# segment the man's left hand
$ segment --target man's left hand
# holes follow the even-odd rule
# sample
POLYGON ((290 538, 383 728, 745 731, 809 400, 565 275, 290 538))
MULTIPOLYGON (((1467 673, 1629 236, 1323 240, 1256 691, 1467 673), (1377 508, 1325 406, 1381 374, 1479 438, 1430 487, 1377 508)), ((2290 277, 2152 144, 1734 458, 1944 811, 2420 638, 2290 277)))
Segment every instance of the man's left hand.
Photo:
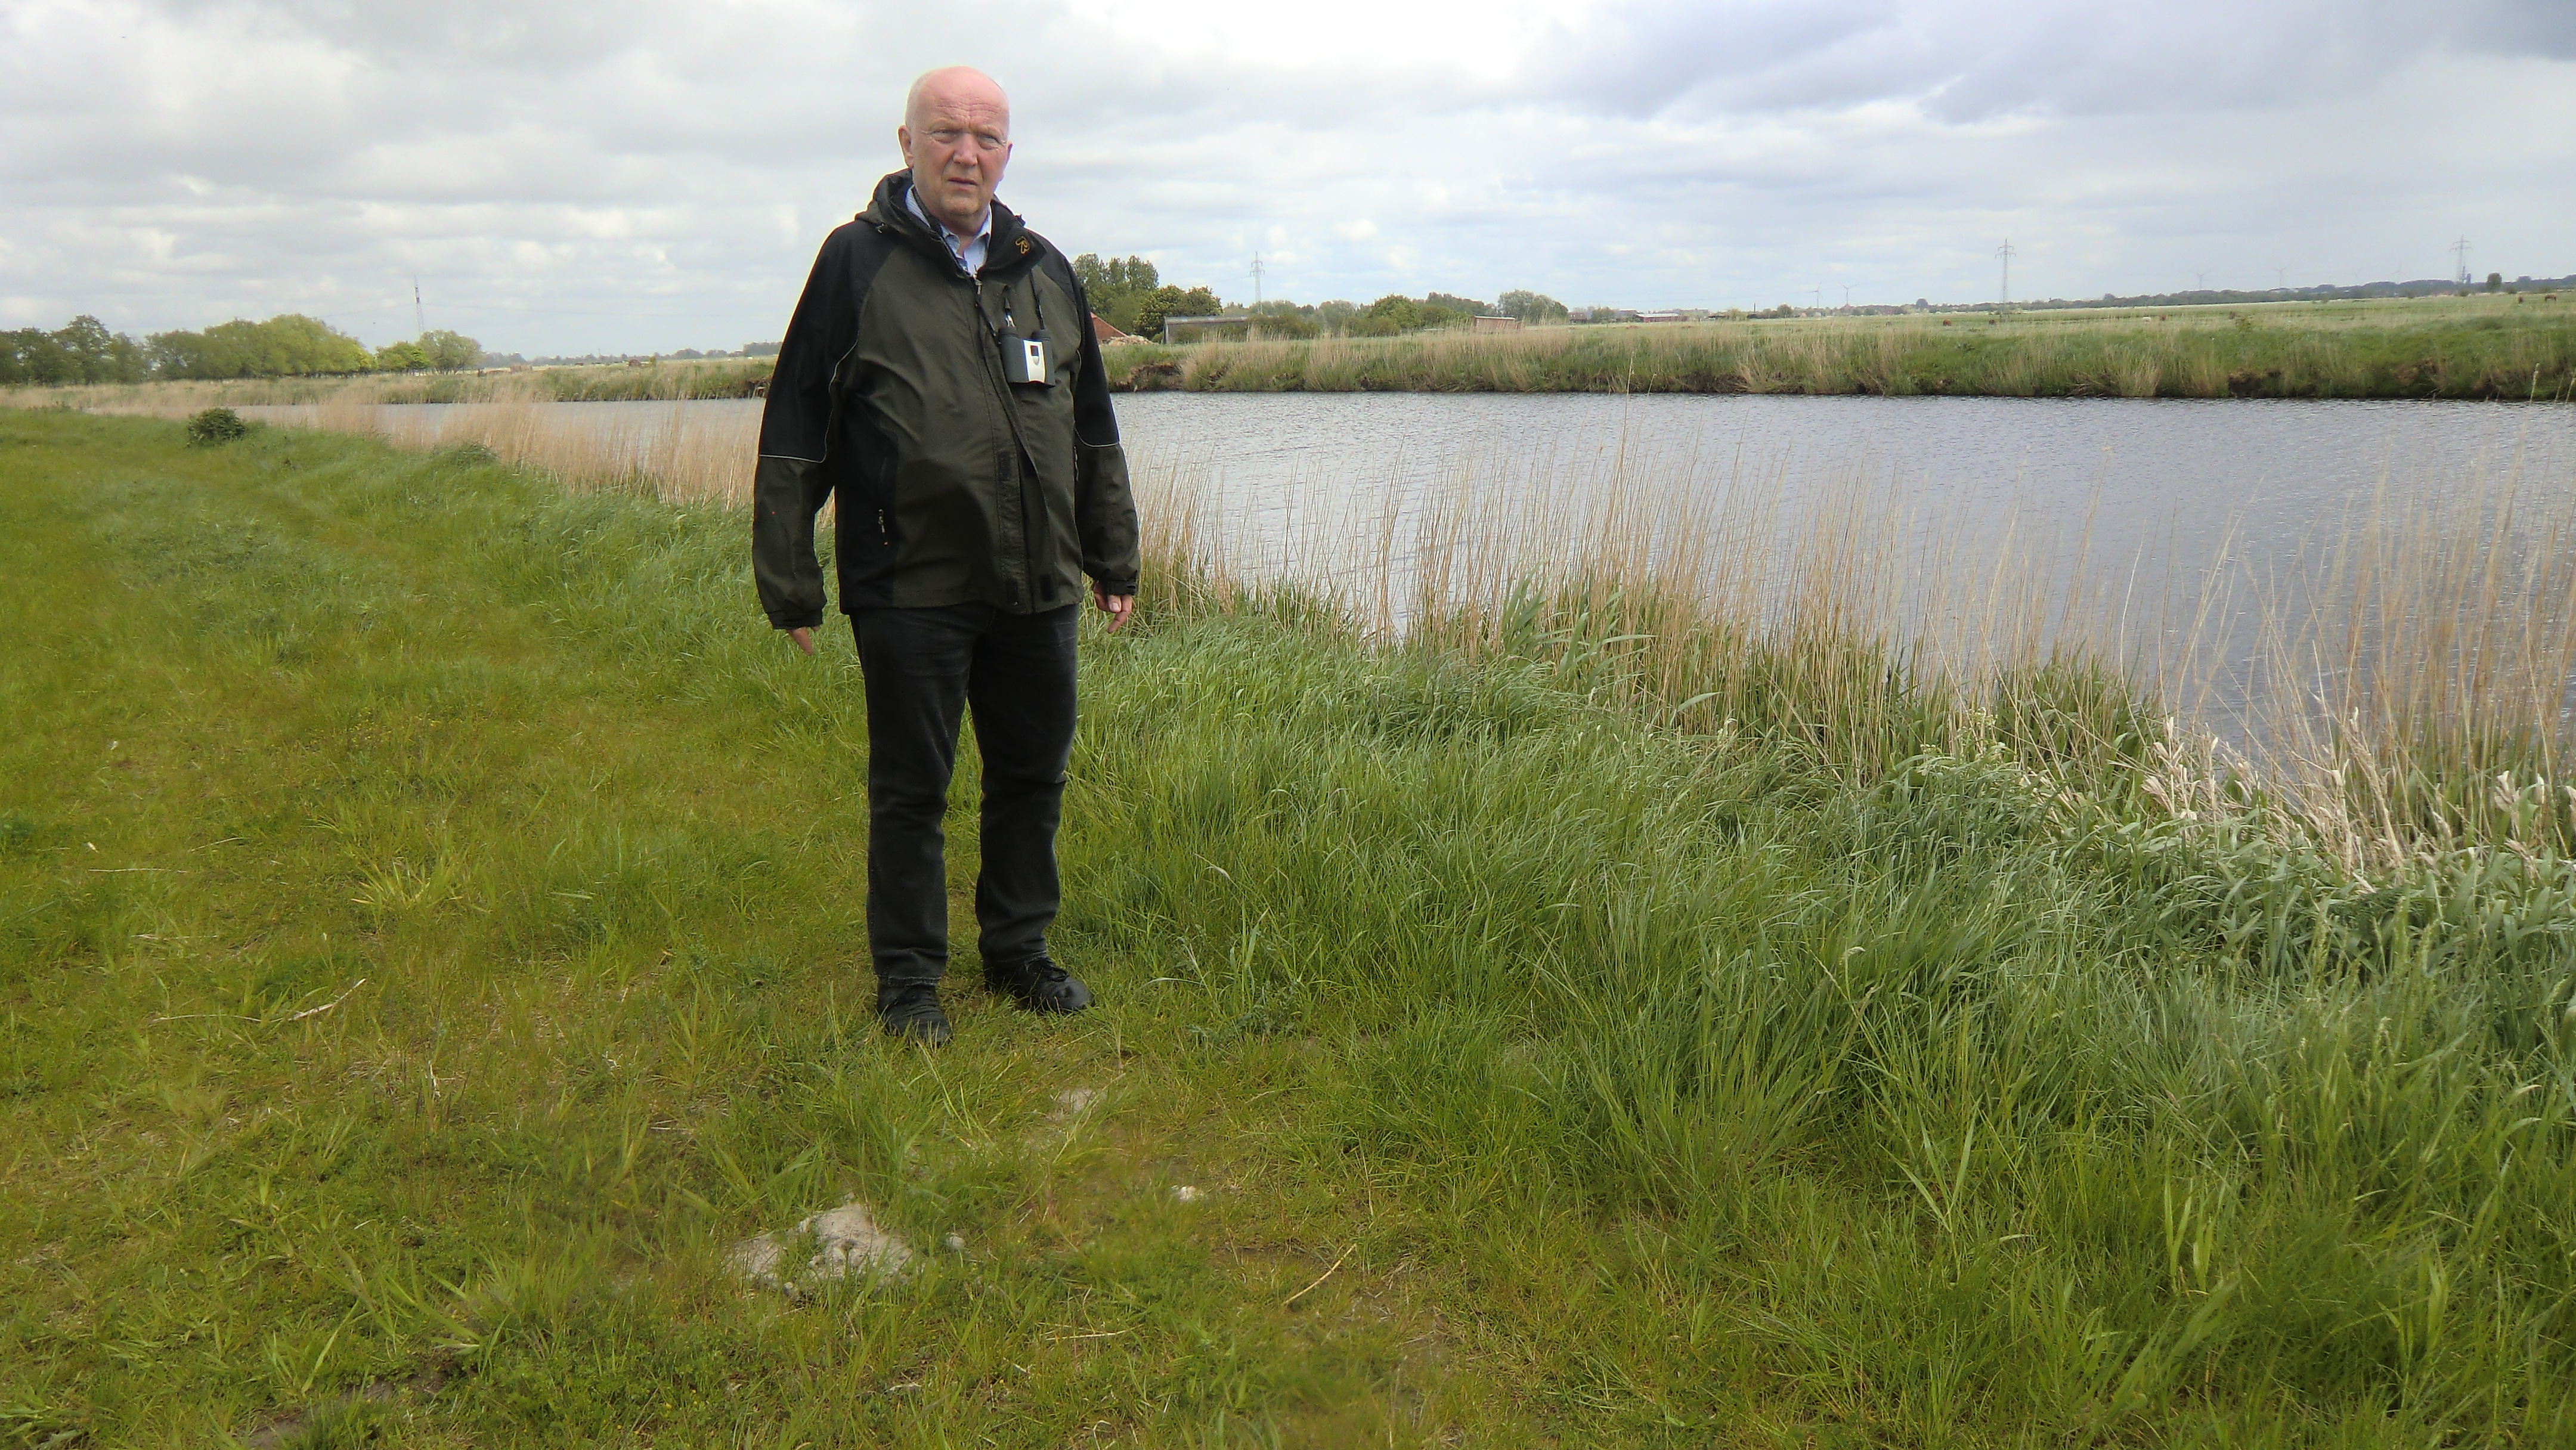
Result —
POLYGON ((1114 632, 1130 617, 1134 603, 1134 595, 1112 595, 1096 584, 1093 592, 1096 607, 1108 616, 1107 630, 1114 632))

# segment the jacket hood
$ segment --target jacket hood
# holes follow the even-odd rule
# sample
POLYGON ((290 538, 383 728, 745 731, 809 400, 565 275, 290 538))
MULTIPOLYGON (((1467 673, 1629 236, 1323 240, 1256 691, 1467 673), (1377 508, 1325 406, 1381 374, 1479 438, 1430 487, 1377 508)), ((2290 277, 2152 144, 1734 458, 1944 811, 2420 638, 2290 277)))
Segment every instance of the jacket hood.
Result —
MULTIPOLYGON (((905 198, 912 181, 908 169, 889 173, 879 180, 869 203, 857 219, 943 258, 949 256, 944 240, 914 215, 905 198)), ((998 276, 1036 259, 1040 249, 1020 218, 996 198, 991 204, 991 234, 984 271, 998 276)))

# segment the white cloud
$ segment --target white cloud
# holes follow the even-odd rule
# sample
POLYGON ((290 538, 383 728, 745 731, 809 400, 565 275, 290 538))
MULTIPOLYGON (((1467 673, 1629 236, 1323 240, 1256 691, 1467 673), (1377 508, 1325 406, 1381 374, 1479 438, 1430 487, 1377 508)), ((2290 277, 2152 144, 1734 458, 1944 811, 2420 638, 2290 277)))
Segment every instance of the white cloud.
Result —
POLYGON ((1649 0, 1433 6, 1318 0, 1282 12, 1155 0, 991 0, 967 13, 830 0, 634 0, 616 5, 467 0, 427 9, 308 0, 0 0, 0 323, 52 325, 81 310, 137 331, 306 309, 377 341, 410 332, 414 274, 440 324, 511 350, 669 349, 774 338, 823 234, 897 161, 890 136, 904 83, 932 63, 979 63, 1012 89, 1019 149, 1004 196, 1068 249, 1152 255, 1168 278, 1248 296, 1250 250, 1264 252, 1267 295, 1304 298, 1535 287, 1576 303, 1760 305, 1853 287, 1858 302, 1988 295, 1996 243, 2013 238, 2019 295, 2223 285, 2441 275, 2450 237, 2471 234, 2480 271, 2567 272, 2576 194, 2576 11, 2556 0, 2476 0, 2430 12, 2383 1, 1649 0))

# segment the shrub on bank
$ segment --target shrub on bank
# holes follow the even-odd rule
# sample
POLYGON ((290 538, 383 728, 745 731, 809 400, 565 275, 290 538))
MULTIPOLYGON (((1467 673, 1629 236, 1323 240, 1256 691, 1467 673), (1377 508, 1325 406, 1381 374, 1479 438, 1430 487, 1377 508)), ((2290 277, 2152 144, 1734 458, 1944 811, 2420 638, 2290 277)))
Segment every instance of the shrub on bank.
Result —
POLYGON ((246 436, 250 426, 231 408, 215 407, 206 409, 190 417, 185 427, 190 443, 203 446, 230 442, 246 436))

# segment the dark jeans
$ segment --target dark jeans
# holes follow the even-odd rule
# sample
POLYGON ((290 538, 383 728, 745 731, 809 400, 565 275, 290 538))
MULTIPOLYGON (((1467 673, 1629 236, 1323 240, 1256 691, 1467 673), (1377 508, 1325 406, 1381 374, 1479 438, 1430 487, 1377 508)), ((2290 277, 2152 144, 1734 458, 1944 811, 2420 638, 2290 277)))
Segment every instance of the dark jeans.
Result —
POLYGON ((980 603, 930 608, 867 608, 851 614, 865 681, 869 739, 868 932, 881 1003, 890 987, 938 981, 947 963, 947 904, 942 822, 964 709, 972 708, 982 765, 981 864, 976 893, 980 953, 989 970, 1041 955, 1060 897, 1054 846, 1075 723, 1076 606, 1016 616, 980 603))

